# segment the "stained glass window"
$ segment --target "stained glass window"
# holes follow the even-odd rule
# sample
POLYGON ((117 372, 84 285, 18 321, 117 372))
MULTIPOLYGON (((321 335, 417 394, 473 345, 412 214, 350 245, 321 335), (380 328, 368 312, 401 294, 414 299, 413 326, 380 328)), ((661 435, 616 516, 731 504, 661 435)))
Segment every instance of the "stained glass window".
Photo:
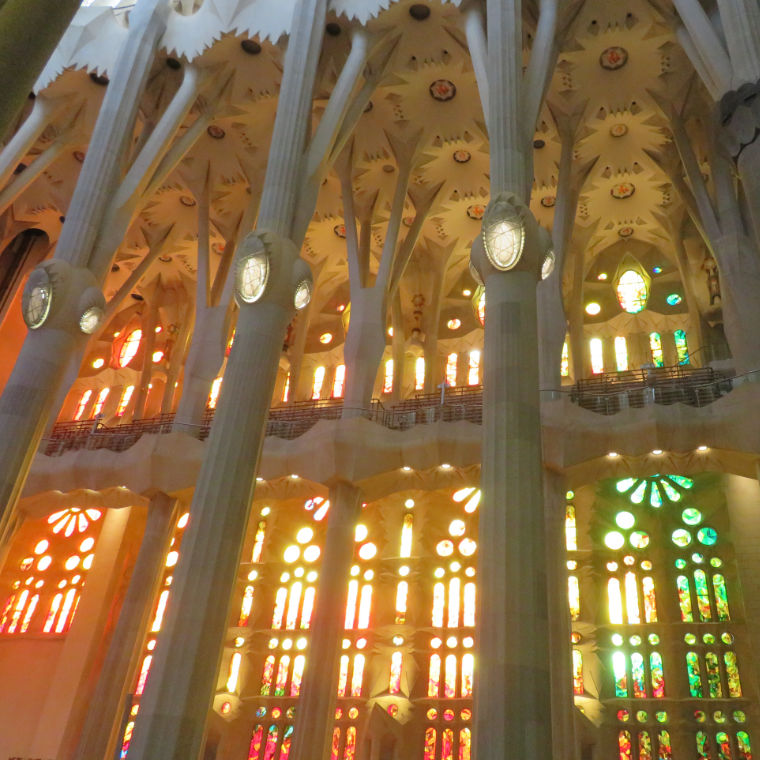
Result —
POLYGON ((561 364, 560 371, 561 377, 569 377, 569 354, 568 343, 566 340, 563 345, 561 357, 561 364))
POLYGON ((629 313, 634 314, 643 310, 646 306, 649 294, 648 287, 646 282, 640 273, 632 269, 627 269, 620 277, 618 281, 616 290, 619 303, 622 309, 629 313))
POLYGON ((107 387, 100 390, 92 410, 91 414, 91 418, 97 418, 101 414, 105 404, 110 392, 110 388, 107 387))
POLYGON ((480 372, 481 352, 478 350, 471 350, 469 353, 468 376, 468 385, 472 386, 480 384, 480 372))
POLYGON ((385 361, 384 370, 384 378, 382 392, 385 394, 391 393, 393 389, 394 362, 392 358, 385 361))
POLYGON ((616 361, 616 368, 618 372, 628 370, 628 354, 626 338, 622 336, 617 336, 614 340, 614 346, 616 361))
POLYGON ((326 370, 324 366, 320 366, 315 369, 313 380, 311 397, 313 400, 317 400, 321 398, 322 389, 324 381, 326 370))
POLYGON ((604 372, 603 342, 600 338, 592 338, 589 342, 591 361, 592 374, 600 374, 604 372))
POLYGON ((139 350, 142 336, 142 332, 139 328, 129 333, 121 347, 118 362, 121 368, 127 367, 139 350))
POLYGON ((85 390, 79 402, 73 418, 74 421, 78 421, 82 419, 84 412, 93 392, 90 388, 89 390, 85 390))
POLYGON ((134 392, 135 386, 133 385, 129 385, 124 390, 118 403, 116 411, 116 417, 122 417, 124 414, 131 398, 134 392))
POLYGON ((424 390, 425 374, 425 361, 424 357, 418 357, 415 361, 415 390, 424 390))
POLYGON ((570 575, 568 578, 568 594, 571 618, 572 621, 577 621, 580 616, 580 594, 578 578, 574 575, 570 575))
POLYGON ((345 374, 346 369, 345 364, 336 365, 332 391, 332 398, 342 398, 344 390, 345 374))
POLYGON ((703 695, 700 664, 698 655, 694 652, 689 652, 686 654, 687 672, 690 694, 693 697, 702 697, 703 695))
POLYGON ((451 352, 447 357, 445 373, 445 378, 447 386, 454 387, 457 385, 457 374, 458 354, 455 352, 451 352))
POLYGON ((285 379, 282 395, 282 402, 286 404, 289 400, 290 394, 290 370, 288 370, 285 379))
POLYGON ((651 332, 649 336, 651 356, 652 356, 652 362, 655 367, 664 367, 664 358, 661 337, 658 332, 651 332))
POLYGON ((663 729, 658 732, 658 760, 672 760, 672 749, 669 731, 663 729))
POLYGON ((663 669, 663 665, 661 655, 657 652, 650 652, 650 669, 652 688, 652 695, 656 698, 663 698, 665 695, 665 683, 663 669))
POLYGON ((401 690, 401 679, 403 663, 403 654, 399 651, 394 651, 391 657, 391 663, 389 681, 389 694, 398 694, 401 690))
POLYGON ((566 542, 566 549, 569 551, 577 551, 577 537, 576 518, 575 507, 571 504, 567 504, 566 507, 565 530, 566 542))
POLYGON ((207 403, 207 409, 215 409, 220 391, 223 378, 218 376, 212 383, 207 403))
POLYGON ((615 651, 612 657, 613 672, 615 687, 615 697, 628 697, 628 690, 626 658, 624 653, 620 651, 615 651))
POLYGON ((618 740, 619 760, 632 760, 632 754, 631 733, 626 730, 620 730, 618 736, 618 740))
POLYGON ((674 340, 676 348, 677 357, 679 365, 685 365, 690 363, 689 350, 685 331, 679 329, 674 332, 674 340))
POLYGON ((572 655, 573 681, 573 693, 581 697, 584 693, 583 666, 583 660, 581 651, 576 648, 572 648, 572 655))

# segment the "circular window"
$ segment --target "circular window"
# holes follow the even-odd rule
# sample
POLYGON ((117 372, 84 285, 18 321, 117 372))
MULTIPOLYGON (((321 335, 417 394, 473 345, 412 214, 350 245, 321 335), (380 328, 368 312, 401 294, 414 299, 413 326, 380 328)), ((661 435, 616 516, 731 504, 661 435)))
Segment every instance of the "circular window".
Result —
POLYGON ((618 526, 623 529, 629 529, 633 527, 635 523, 635 517, 631 512, 623 511, 618 513, 615 518, 615 521, 618 526))
POLYGON ((702 513, 698 509, 694 508, 685 508, 682 513, 682 519, 685 524, 690 525, 696 525, 700 523, 702 519, 702 513))
POLYGON ((118 363, 121 368, 127 367, 139 350, 142 336, 142 329, 136 329, 129 334, 122 345, 120 350, 118 363))
POLYGON ((717 541, 717 533, 712 527, 703 527, 698 530, 697 534, 697 538, 700 543, 706 546, 713 546, 717 541))
POLYGON ((672 540, 675 545, 680 547, 684 547, 690 544, 692 540, 692 536, 687 530, 679 528, 672 532, 672 540))
POLYGON ((604 542, 607 547, 613 550, 618 550, 624 545, 625 541, 623 534, 617 531, 611 531, 606 534, 604 538, 604 542))

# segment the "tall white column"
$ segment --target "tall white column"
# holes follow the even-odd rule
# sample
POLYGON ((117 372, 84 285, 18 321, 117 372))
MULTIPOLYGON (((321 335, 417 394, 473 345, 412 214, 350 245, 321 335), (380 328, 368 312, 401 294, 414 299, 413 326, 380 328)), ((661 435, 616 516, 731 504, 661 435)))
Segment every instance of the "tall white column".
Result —
POLYGON ((326 0, 300 0, 295 6, 257 230, 243 240, 235 256, 236 277, 240 278, 250 256, 265 256, 269 272, 257 301, 247 303, 243 279, 237 279, 236 294, 240 308, 235 338, 192 503, 189 522, 167 610, 164 630, 156 649, 129 753, 132 760, 195 760, 202 747, 207 715, 211 703, 232 594, 255 485, 255 477, 286 327, 294 311, 294 293, 299 282, 307 278, 308 269, 288 237, 293 222, 305 141, 311 122, 312 95, 325 20, 326 0))
POLYGON ((295 760, 328 760, 331 745, 341 643, 344 626, 347 587, 354 548, 354 529, 360 513, 360 495, 358 489, 349 483, 339 481, 330 488, 330 506, 324 551, 316 597, 309 646, 300 695, 297 708, 291 757, 295 760))
POLYGON ((52 282, 49 297, 49 312, 40 326, 28 333, 12 373, 0 398, 0 476, 0 524, 11 516, 27 476, 34 455, 57 397, 57 391, 73 353, 83 351, 87 338, 80 330, 79 319, 88 306, 104 306, 95 276, 86 268, 105 209, 121 173, 124 151, 132 137, 135 117, 139 102, 169 10, 166 0, 141 0, 130 14, 130 31, 121 50, 97 120, 88 151, 53 260, 42 264, 31 277, 44 271, 52 282), (86 290, 92 295, 85 304, 81 301, 86 290))
POLYGON ((150 501, 143 537, 117 623, 104 660, 77 747, 72 756, 72 760, 98 760, 112 757, 124 708, 124 701, 138 663, 144 635, 150 620, 151 610, 162 575, 162 571, 174 521, 176 501, 159 492, 150 501))

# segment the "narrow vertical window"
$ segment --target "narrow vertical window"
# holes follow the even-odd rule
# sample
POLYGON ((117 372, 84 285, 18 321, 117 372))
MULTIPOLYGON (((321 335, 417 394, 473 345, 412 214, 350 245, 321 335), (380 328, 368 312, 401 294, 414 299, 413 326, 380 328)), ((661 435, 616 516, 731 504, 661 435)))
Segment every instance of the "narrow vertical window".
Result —
POLYGON ((738 752, 740 760, 751 760, 752 757, 750 739, 748 733, 744 731, 738 731, 736 735, 738 752))
POLYGON ((339 754, 340 741, 341 731, 340 727, 335 727, 333 731, 332 739, 330 760, 338 760, 339 754))
POLYGON ((403 519, 400 550, 400 557, 405 558, 411 557, 413 534, 413 515, 409 514, 406 514, 403 519))
POLYGON ((355 760, 356 752, 356 726, 350 726, 346 732, 346 742, 344 750, 344 760, 355 760))
POLYGON ((717 746, 718 760, 732 760, 731 743, 727 733, 722 731, 716 734, 716 742, 717 746))
POLYGON ((641 622, 639 606, 637 582, 636 575, 632 572, 625 573, 625 589, 627 616, 629 624, 638 624, 641 622))
POLYGON ((295 630, 297 621, 303 584, 299 581, 297 581, 292 584, 289 596, 286 620, 286 629, 291 630, 295 630))
POLYGON ((568 593, 571 621, 577 621, 580 616, 580 594, 578 577, 574 575, 570 575, 568 578, 568 593))
POLYGON ((472 386, 480 384, 480 372, 481 352, 478 350, 473 350, 469 352, 468 379, 468 385, 472 386))
POLYGON ((252 550, 251 563, 257 563, 261 562, 266 531, 267 524, 265 520, 258 521, 257 529, 254 540, 254 545, 252 550))
POLYGON ((620 651, 615 651, 612 657, 613 673, 615 685, 615 697, 627 697, 628 695, 626 658, 624 653, 620 651))
POLYGON ((724 652, 724 661, 726 668, 729 696, 733 698, 737 698, 742 696, 742 690, 739 675, 736 654, 731 651, 724 652))
POLYGON ((151 632, 160 632, 164 614, 169 595, 169 590, 165 589, 160 594, 153 622, 151 626, 151 632))
POLYGON ((705 571, 701 569, 697 569, 694 573, 695 590, 697 599, 697 604, 701 622, 706 622, 711 620, 711 612, 709 594, 706 575, 705 571))
POLYGON ((428 727, 425 732, 424 760, 435 760, 436 740, 436 729, 432 727, 428 727))
POLYGON ((445 588, 444 584, 439 582, 434 585, 433 598, 432 623, 432 627, 443 627, 445 600, 445 588))
POLYGON ((394 651, 391 657, 391 663, 389 681, 389 694, 397 694, 401 692, 401 680, 403 661, 403 654, 399 651, 394 651))
POLYGON ((713 652, 707 652, 705 655, 705 662, 707 679, 709 696, 712 698, 719 698, 723 697, 720 673, 719 661, 717 655, 713 652))
POLYGON ((257 725, 254 730, 249 747, 248 760, 259 760, 263 736, 263 725, 257 725))
POLYGON ((651 577, 644 577, 642 580, 642 592, 644 603, 645 621, 648 623, 658 622, 654 581, 651 577))
POLYGON ((563 344, 561 359, 561 377, 569 377, 569 354, 568 343, 566 340, 563 344))
POLYGON ((310 586, 306 588, 304 595, 300 621, 300 629, 307 629, 310 627, 311 619, 313 612, 316 592, 315 588, 310 586))
POLYGON ((651 332, 649 336, 650 349, 653 363, 655 367, 664 367, 664 358, 661 337, 658 332, 651 332))
POLYGON ((351 697, 360 697, 362 693, 363 677, 365 662, 365 656, 361 654, 354 655, 351 685, 351 697))
POLYGON ((297 655, 294 660, 290 689, 290 696, 295 697, 299 696, 300 690, 305 664, 305 655, 297 655))
POLYGON ((449 583, 448 610, 448 628, 454 628, 459 626, 460 597, 461 595, 461 582, 459 578, 452 578, 449 583))
POLYGON ((459 753, 458 760, 471 760, 471 730, 468 728, 461 728, 459 735, 459 753))
POLYGON ((290 662, 290 655, 283 655, 280 659, 277 670, 274 693, 275 696, 284 696, 288 678, 288 673, 290 662))
POLYGON ((102 413, 102 411, 110 391, 110 389, 106 387, 101 390, 97 397, 95 404, 91 413, 91 418, 95 418, 102 413))
POLYGON ((212 383, 207 403, 207 408, 212 410, 216 407, 220 391, 223 378, 218 376, 212 383))
POLYGON ((252 608, 254 589, 251 585, 245 587, 243 598, 241 605, 241 609, 237 625, 239 627, 243 627, 247 626, 252 608))
POLYGON ((116 417, 122 417, 125 413, 126 409, 133 394, 135 387, 134 385, 130 385, 125 388, 120 398, 117 408, 116 413, 116 417))
POLYGON ((274 655, 270 655, 265 659, 262 673, 260 693, 264 696, 268 696, 271 692, 272 683, 273 683, 275 659, 274 655))
POLYGON ((695 738, 696 742, 697 760, 711 760, 711 756, 708 735, 703 731, 698 731, 695 738))
POLYGON ((685 576, 679 575, 676 580, 678 596, 682 622, 693 622, 693 617, 691 601, 690 588, 689 579, 685 576))
POLYGON ((457 383, 457 374, 458 354, 455 352, 451 352, 447 357, 445 373, 445 378, 447 386, 451 387, 455 387, 457 383))
POLYGON ((415 362, 415 390, 424 390, 425 372, 425 361, 424 357, 418 357, 415 362))
POLYGON ((566 543, 566 549, 569 551, 577 551, 577 537, 576 516, 575 507, 571 504, 567 504, 566 507, 565 529, 566 543))
POLYGON ((288 591, 286 587, 282 587, 278 589, 276 596, 271 628, 277 630, 282 628, 286 604, 288 595, 288 591))
POLYGON ((290 750, 291 746, 294 727, 291 725, 286 727, 284 734, 283 739, 278 758, 278 760, 288 760, 290 750))
POLYGON ((353 629, 355 622, 356 605, 358 597, 359 585, 358 580, 353 579, 349 582, 348 593, 346 608, 345 629, 353 629))
POLYGON ((629 731, 625 730, 621 730, 619 733, 618 738, 619 760, 632 760, 632 754, 631 735, 629 731))
POLYGON ((722 574, 713 574, 712 579, 716 608, 719 621, 729 621, 730 617, 725 580, 722 574))
POLYGON ((701 670, 698 655, 694 652, 688 652, 686 656, 687 672, 690 694, 693 697, 703 698, 703 694, 701 678, 701 670))
POLYGON ((343 396, 345 379, 345 372, 346 368, 344 363, 336 366, 332 392, 332 398, 342 398, 343 396))
POLYGON ((338 697, 345 697, 346 693, 348 676, 349 659, 349 655, 341 655, 340 660, 338 686, 338 697))
POLYGON ((655 698, 661 698, 665 697, 665 684, 662 660, 661 655, 657 652, 650 652, 650 668, 652 687, 652 693, 655 698))
POLYGON ((320 400, 326 371, 324 366, 320 366, 315 369, 312 387, 312 400, 320 400))
POLYGON ((448 728, 443 730, 442 734, 441 751, 441 760, 453 760, 453 746, 454 742, 453 737, 453 730, 448 728))
POLYGON ((647 694, 646 689, 644 662, 643 657, 639 652, 634 652, 631 656, 631 669, 634 697, 639 698, 646 698, 647 694))
POLYGON ((629 367, 628 362, 628 355, 626 338, 622 336, 617 336, 614 340, 614 346, 616 361, 616 367, 617 371, 627 371, 629 367))
POLYGON ((372 586, 366 583, 362 588, 360 597, 359 610, 357 625, 357 629, 365 629, 369 627, 370 623, 370 619, 372 595, 372 586))
POLYGON ((582 654, 579 649, 573 648, 572 653, 573 683, 573 691, 574 695, 582 696, 585 690, 584 686, 583 671, 583 663, 582 654))
POLYGON ((672 749, 669 731, 663 729, 658 732, 658 760, 672 760, 672 749))
POLYGON ((446 656, 444 663, 444 698, 456 698, 457 665, 457 657, 453 653, 446 656))
POLYGON ((290 370, 288 370, 285 380, 283 388, 282 397, 282 402, 287 403, 289 399, 290 393, 290 370))
POLYGON ((674 332, 674 340, 676 348, 677 358, 679 365, 686 365, 690 363, 689 350, 685 331, 679 329, 674 332))
POLYGON ((147 678, 152 661, 152 655, 148 654, 143 660, 135 689, 135 696, 140 696, 143 694, 147 678))
POLYGON ((73 418, 74 421, 78 421, 82 419, 85 409, 92 395, 92 390, 87 389, 83 394, 79 402, 73 418))
POLYGON ((439 688, 441 669, 441 657, 437 654, 432 654, 430 658, 428 686, 428 697, 439 697, 439 688))
POLYGON ((474 666, 474 655, 470 653, 466 653, 462 658, 461 686, 460 693, 461 697, 471 697, 473 692, 474 666))
POLYGON ((640 731, 638 737, 639 760, 653 760, 652 753, 652 744, 650 735, 648 731, 640 731))
POLYGON ((268 729, 263 760, 274 760, 276 750, 279 736, 277 725, 273 724, 268 729))
POLYGON ((476 596, 476 584, 473 582, 467 582, 464 587, 463 621, 463 625, 467 627, 475 627, 476 596))
POLYGON ((393 392, 393 386, 394 364, 393 359, 389 359, 385 362, 384 371, 384 379, 382 392, 386 394, 393 392))
POLYGON ((608 606, 610 623, 615 624, 623 624, 623 616, 622 599, 620 585, 620 581, 615 577, 608 579, 608 606))
POLYGON ((242 654, 239 652, 234 652, 229 665, 228 678, 226 684, 226 690, 231 693, 236 691, 238 680, 240 667, 242 660, 242 654))
POLYGON ((592 374, 600 374, 604 372, 603 343, 600 338, 592 338, 589 343, 591 363, 592 374))
POLYGON ((405 623, 407 610, 408 584, 406 581, 400 581, 397 586, 395 609, 395 624, 401 624, 405 623))

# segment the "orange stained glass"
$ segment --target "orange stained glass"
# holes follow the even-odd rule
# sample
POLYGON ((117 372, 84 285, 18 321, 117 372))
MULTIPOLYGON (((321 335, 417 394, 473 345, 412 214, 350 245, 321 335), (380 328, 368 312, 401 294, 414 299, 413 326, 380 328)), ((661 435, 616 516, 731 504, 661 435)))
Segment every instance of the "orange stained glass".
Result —
POLYGON ((459 626, 460 597, 461 591, 461 582, 459 578, 452 578, 449 583, 448 610, 448 627, 453 628, 459 626))
POLYGON ((121 368, 127 367, 139 350, 142 336, 142 332, 139 328, 129 333, 120 350, 118 362, 121 368))
POLYGON ((91 522, 99 520, 102 514, 100 510, 91 508, 87 509, 74 507, 56 512, 50 515, 47 519, 48 524, 52 525, 53 533, 57 535, 62 531, 65 537, 70 537, 75 531, 81 533, 88 529, 91 522))
POLYGON ((445 657, 444 672, 444 697, 448 698, 452 698, 456 697, 457 659, 455 654, 450 654, 445 657))
POLYGON ((454 747, 453 730, 448 728, 443 730, 442 734, 441 751, 441 760, 453 760, 454 747))
POLYGON ((284 696, 288 678, 288 672, 290 664, 290 655, 283 655, 280 659, 277 670, 274 693, 275 696, 284 696))
POLYGON ((341 364, 336 366, 332 391, 332 398, 342 398, 344 392, 345 376, 346 368, 344 364, 341 364))
POLYGON ((288 603, 286 622, 286 629, 291 630, 295 630, 297 622, 303 585, 300 581, 296 581, 291 585, 288 603))
POLYGON ((299 655, 294 658, 293 671, 290 688, 290 696, 295 697, 299 696, 305 665, 305 655, 299 655))
POLYGON ((459 751, 458 760, 470 760, 471 756, 471 730, 467 727, 460 729, 459 738, 459 751))
POLYGON ((283 739, 278 758, 278 760, 288 760, 289 754, 291 747, 292 738, 294 727, 291 725, 286 728, 283 739))
POLYGON ((394 651, 391 657, 391 663, 389 681, 389 694, 397 694, 401 692, 401 680, 403 661, 403 654, 399 651, 394 651))
POLYGON ((162 623, 165 610, 169 595, 169 590, 165 589, 160 594, 155 613, 153 622, 151 626, 151 632, 157 632, 161 630, 162 623))
POLYGON ((215 409, 220 391, 223 378, 218 376, 212 383, 207 403, 207 409, 215 409))
POLYGON ((580 616, 580 594, 578 577, 574 575, 570 575, 568 578, 568 595, 570 612, 572 621, 577 621, 580 616))
POLYGON ((135 386, 131 385, 125 388, 119 401, 116 412, 116 417, 122 417, 124 414, 134 392, 135 386))
POLYGON ((344 751, 344 760, 354 760, 356 755, 356 726, 350 726, 346 731, 346 741, 344 751))
POLYGON ((439 688, 441 669, 441 656, 435 653, 431 655, 430 660, 427 697, 439 697, 439 688))
POLYGON ((592 338, 589 343, 592 371, 593 374, 600 374, 604 372, 603 344, 601 338, 592 338))
POLYGON ((365 656, 362 654, 356 654, 354 657, 351 684, 351 697, 360 697, 362 693, 363 678, 365 663, 365 656))
POLYGON ((439 582, 434 585, 433 598, 432 621, 432 626, 437 627, 443 627, 445 600, 445 588, 444 584, 439 582))
POLYGON ((21 593, 16 603, 8 630, 8 633, 14 633, 16 630, 23 610, 29 595, 29 591, 25 589, 21 593))
POLYGON ((285 587, 281 587, 277 591, 273 613, 271 628, 277 630, 282 628, 285 611, 288 595, 288 589, 285 587))
POLYGON ((52 602, 43 628, 43 632, 48 633, 51 631, 63 599, 63 594, 60 593, 55 595, 52 602))
POLYGON ((436 740, 436 729, 432 727, 428 727, 426 730, 425 735, 424 760, 435 760, 436 740))
POLYGON ((27 606, 27 608, 22 621, 20 631, 23 633, 27 632, 33 615, 39 601, 39 595, 37 594, 32 597, 27 606))
POLYGON ((480 374, 481 352, 478 350, 473 350, 469 352, 468 371, 468 385, 472 386, 480 384, 480 374))
POLYGON ((74 421, 78 421, 82 419, 85 409, 92 395, 92 390, 88 389, 89 390, 85 390, 79 402, 73 418, 74 421))
POLYGON ((457 383, 457 372, 458 354, 455 352, 451 352, 447 357, 445 376, 447 386, 451 387, 455 387, 457 383))
POLYGON ((618 736, 619 760, 632 760, 632 754, 631 735, 629 731, 621 730, 618 736))
POLYGON ((406 514, 404 517, 402 527, 400 547, 400 557, 405 558, 411 557, 413 537, 413 514, 406 514))
POLYGON ((467 627, 474 627, 475 623, 476 597, 476 584, 472 582, 468 582, 464 586, 463 625, 467 627))
POLYGON ((338 697, 345 697, 346 695, 347 682, 348 678, 349 656, 347 655, 342 655, 340 659, 338 689, 338 697))
POLYGON ((561 357, 561 377, 569 377, 569 354, 568 343, 566 340, 563 345, 561 357))
POLYGON ((569 551, 577 551, 577 532, 575 507, 571 504, 567 504, 566 507, 565 530, 566 540, 566 549, 569 551))
POLYGON ((357 602, 359 590, 359 582, 353 578, 349 583, 346 610, 346 614, 344 627, 349 630, 354 628, 357 602))
POLYGON ((256 563, 261 562, 262 557, 267 525, 266 521, 263 520, 258 522, 256 534, 255 533, 254 545, 252 551, 251 562, 256 563))
POLYGON ((473 691, 474 665, 474 654, 468 653, 462 656, 462 664, 461 683, 460 696, 464 698, 472 697, 473 691))
POLYGON ((424 390, 425 372, 425 361, 424 357, 418 357, 415 362, 415 390, 424 390))
POLYGON ((644 601, 645 622, 649 623, 658 622, 655 588, 654 581, 651 577, 644 577, 642 580, 642 593, 644 601))
POLYGON ((301 614, 300 627, 302 629, 309 629, 311 622, 311 618, 313 613, 316 591, 314 587, 307 587, 304 596, 301 614))
POLYGON ((395 618, 395 624, 401 624, 405 623, 407 610, 408 584, 406 581, 400 581, 397 586, 395 610, 396 613, 395 618))
POLYGON ((110 392, 110 388, 107 387, 100 390, 90 416, 95 419, 102 411, 108 396, 110 392))
POLYGON ((382 392, 387 394, 393 392, 393 384, 394 364, 393 359, 389 359, 385 362, 384 371, 384 379, 382 392))
POLYGON ((76 589, 72 588, 66 592, 58 619, 55 628, 55 633, 62 633, 68 630, 73 619, 76 608, 76 603, 78 600, 78 593, 76 589))
POLYGON ((314 400, 320 400, 326 371, 324 366, 320 366, 315 369, 312 387, 312 394, 311 398, 314 400))
POLYGON ((582 653, 577 649, 573 648, 572 653, 573 683, 573 693, 581 697, 584 693, 583 666, 582 653))
POLYGON ((338 760, 339 749, 340 745, 340 739, 341 731, 340 727, 335 727, 333 731, 332 737, 331 750, 330 760, 338 760))
POLYGON ((237 687, 239 672, 242 661, 242 654, 239 652, 234 652, 231 657, 226 685, 226 690, 231 693, 235 691, 237 687))
POLYGON ((290 390, 290 371, 288 371, 286 375, 282 396, 282 402, 284 403, 288 402, 289 398, 290 390))
POLYGON ((252 607, 254 590, 253 586, 248 585, 245 589, 241 607, 240 615, 238 621, 238 626, 242 627, 247 626, 252 607))
POLYGON ((357 625, 357 629, 365 629, 369 627, 370 621, 372 594, 372 586, 366 583, 362 588, 359 607, 359 611, 357 625))

